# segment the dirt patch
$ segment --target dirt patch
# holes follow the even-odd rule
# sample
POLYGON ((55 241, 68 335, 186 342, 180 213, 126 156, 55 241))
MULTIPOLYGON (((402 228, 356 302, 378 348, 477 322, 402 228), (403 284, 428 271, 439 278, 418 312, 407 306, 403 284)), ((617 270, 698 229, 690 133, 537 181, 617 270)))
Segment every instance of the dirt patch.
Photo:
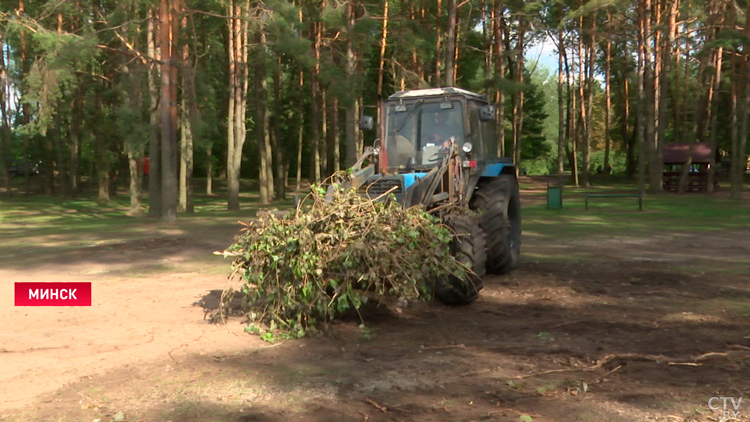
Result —
MULTIPOLYGON (((244 333, 240 317, 231 318, 227 325, 211 325, 204 318, 224 283, 228 263, 209 254, 215 249, 231 242, 232 230, 165 234, 150 241, 123 242, 49 257, 41 263, 17 262, 0 270, 3 329, 0 336, 0 420, 131 421, 519 421, 524 414, 534 421, 719 421, 720 412, 707 407, 710 397, 750 397, 750 369, 747 362, 750 331, 750 288, 746 264, 749 233, 713 232, 708 234, 656 233, 647 237, 558 240, 537 236, 524 237, 525 258, 520 269, 507 277, 488 277, 480 299, 470 306, 454 308, 415 302, 402 309, 378 309, 366 315, 370 331, 364 332, 351 320, 335 323, 331 336, 269 344, 244 333), (91 308, 13 308, 11 287, 15 281, 92 281, 95 301, 91 308), (596 362, 607 356, 615 356, 597 368, 596 362)), ((740 420, 749 420, 750 403, 740 403, 740 420)))

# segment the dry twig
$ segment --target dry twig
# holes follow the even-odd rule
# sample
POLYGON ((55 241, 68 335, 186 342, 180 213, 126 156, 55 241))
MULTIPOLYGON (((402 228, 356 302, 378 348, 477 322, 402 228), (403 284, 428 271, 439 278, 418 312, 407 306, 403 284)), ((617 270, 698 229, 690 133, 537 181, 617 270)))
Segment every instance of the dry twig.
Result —
POLYGON ((379 410, 384 413, 388 412, 388 409, 384 406, 379 405, 378 403, 369 398, 365 398, 365 401, 373 406, 379 410))

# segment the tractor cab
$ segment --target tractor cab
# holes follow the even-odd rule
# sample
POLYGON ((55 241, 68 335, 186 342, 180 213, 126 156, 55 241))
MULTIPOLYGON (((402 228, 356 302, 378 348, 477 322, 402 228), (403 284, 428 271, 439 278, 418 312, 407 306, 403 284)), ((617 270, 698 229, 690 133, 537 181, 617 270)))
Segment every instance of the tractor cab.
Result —
POLYGON ((392 173, 404 173, 426 171, 440 163, 452 144, 458 150, 462 160, 481 161, 488 157, 496 157, 496 146, 494 126, 494 109, 487 101, 485 97, 457 88, 432 89, 398 92, 390 96, 383 106, 383 121, 379 122, 381 135, 378 168, 381 174, 392 173))

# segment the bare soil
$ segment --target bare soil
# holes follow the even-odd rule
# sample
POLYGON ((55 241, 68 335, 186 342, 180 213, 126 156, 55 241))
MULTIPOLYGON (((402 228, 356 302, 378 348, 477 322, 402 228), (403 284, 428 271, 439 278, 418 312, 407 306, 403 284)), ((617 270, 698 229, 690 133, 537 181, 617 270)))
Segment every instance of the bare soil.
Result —
POLYGON ((705 233, 661 232, 645 237, 606 237, 564 241, 530 233, 523 238, 524 259, 519 269, 506 277, 487 276, 481 298, 470 306, 453 308, 436 304, 412 303, 402 310, 393 306, 367 309, 365 316, 371 331, 363 334, 355 320, 335 323, 332 336, 269 344, 244 333, 240 317, 222 325, 209 324, 203 317, 216 303, 219 289, 225 286, 228 263, 210 253, 229 245, 237 227, 199 232, 157 232, 153 238, 71 250, 42 259, 21 258, 0 263, 0 421, 337 421, 720 421, 724 414, 708 407, 710 397, 746 397, 739 405, 739 420, 750 420, 750 267, 750 231, 705 233), (89 308, 14 308, 12 283, 26 281, 92 281, 94 304, 89 308))

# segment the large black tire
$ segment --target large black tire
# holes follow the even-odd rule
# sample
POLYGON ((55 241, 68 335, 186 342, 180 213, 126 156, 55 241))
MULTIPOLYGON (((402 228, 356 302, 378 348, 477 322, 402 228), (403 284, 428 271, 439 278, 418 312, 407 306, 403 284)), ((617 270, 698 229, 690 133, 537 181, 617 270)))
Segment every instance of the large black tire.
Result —
POLYGON ((453 275, 437 281, 435 288, 435 297, 443 303, 449 305, 466 305, 477 299, 479 290, 483 287, 482 278, 485 274, 486 262, 487 261, 485 236, 478 221, 470 216, 448 215, 444 222, 452 232, 450 250, 455 259, 473 271, 468 273, 465 281, 453 275))
POLYGON ((487 237, 487 266, 486 271, 491 274, 503 274, 511 271, 516 268, 520 256, 521 238, 521 216, 518 184, 514 175, 502 174, 497 177, 481 181, 474 192, 471 202, 471 208, 483 212, 480 224, 487 237))

